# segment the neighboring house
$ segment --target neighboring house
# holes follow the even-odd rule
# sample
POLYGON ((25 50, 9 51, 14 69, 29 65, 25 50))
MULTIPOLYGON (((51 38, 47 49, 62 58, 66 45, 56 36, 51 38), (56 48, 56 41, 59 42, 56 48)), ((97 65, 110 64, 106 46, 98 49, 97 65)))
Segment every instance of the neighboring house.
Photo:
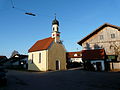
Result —
POLYGON ((87 70, 102 71, 104 71, 106 68, 105 64, 106 62, 106 57, 104 49, 97 49, 93 50, 83 50, 82 53, 82 59, 84 62, 84 68, 87 70))
POLYGON ((0 65, 3 65, 4 63, 7 59, 7 57, 5 56, 0 56, 0 65))
POLYGON ((72 62, 83 63, 82 60, 82 53, 80 52, 68 52, 66 53, 67 61, 68 62, 72 62))
POLYGON ((25 55, 17 54, 12 57, 6 62, 6 66, 10 67, 9 68, 22 69, 27 69, 28 65, 28 55, 25 55))
POLYGON ((28 50, 29 54, 28 52, 28 70, 42 71, 55 70, 65 70, 66 68, 66 51, 63 44, 62 43, 60 39, 59 24, 59 22, 55 19, 57 18, 55 18, 52 23, 52 37, 44 38, 46 39, 39 40, 28 50))
POLYGON ((82 58, 82 53, 80 52, 67 52, 66 54, 67 62, 66 60, 67 64, 67 69, 72 68, 81 67, 83 63, 82 58))
MULTIPOLYGON (((83 50, 89 50, 94 49, 92 50, 99 49, 104 49, 107 56, 107 58, 106 58, 109 64, 110 64, 110 68, 111 70, 116 69, 120 69, 120 61, 119 63, 120 59, 120 27, 106 23, 104 24, 95 30, 84 38, 77 43, 83 47, 83 50)), ((94 53, 93 54, 94 56, 94 53)))

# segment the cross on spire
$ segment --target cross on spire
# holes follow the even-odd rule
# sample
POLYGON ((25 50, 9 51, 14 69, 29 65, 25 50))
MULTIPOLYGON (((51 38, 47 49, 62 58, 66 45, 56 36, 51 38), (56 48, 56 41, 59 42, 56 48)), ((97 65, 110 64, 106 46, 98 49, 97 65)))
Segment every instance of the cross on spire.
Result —
POLYGON ((56 19, 56 13, 54 14, 55 16, 55 21, 56 19))

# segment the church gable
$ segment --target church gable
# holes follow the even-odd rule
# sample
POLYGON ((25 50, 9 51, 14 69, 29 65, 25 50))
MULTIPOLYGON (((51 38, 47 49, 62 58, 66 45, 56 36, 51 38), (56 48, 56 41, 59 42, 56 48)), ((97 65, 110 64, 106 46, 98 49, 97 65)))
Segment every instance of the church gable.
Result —
POLYGON ((58 61, 59 61, 60 65, 60 70, 65 70, 66 68, 66 51, 63 44, 57 43, 54 42, 51 47, 51 48, 48 49, 48 69, 51 70, 55 70, 56 69, 56 65, 55 62, 58 61))

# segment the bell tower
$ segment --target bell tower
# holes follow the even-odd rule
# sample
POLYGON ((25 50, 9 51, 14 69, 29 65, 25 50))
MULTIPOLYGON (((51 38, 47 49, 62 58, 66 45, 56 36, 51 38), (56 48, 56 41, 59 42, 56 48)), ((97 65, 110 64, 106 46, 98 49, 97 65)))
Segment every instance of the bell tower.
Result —
POLYGON ((59 26, 59 22, 56 18, 56 15, 55 18, 52 22, 52 38, 56 39, 55 40, 55 42, 60 42, 60 37, 59 26))

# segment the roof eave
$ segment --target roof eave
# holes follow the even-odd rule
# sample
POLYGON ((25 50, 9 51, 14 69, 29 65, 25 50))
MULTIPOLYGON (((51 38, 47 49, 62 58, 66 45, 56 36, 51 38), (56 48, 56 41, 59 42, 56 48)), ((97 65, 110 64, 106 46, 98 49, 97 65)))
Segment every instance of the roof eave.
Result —
POLYGON ((40 50, 28 51, 28 53, 33 52, 41 51, 46 50, 48 49, 43 49, 41 50, 40 50))

